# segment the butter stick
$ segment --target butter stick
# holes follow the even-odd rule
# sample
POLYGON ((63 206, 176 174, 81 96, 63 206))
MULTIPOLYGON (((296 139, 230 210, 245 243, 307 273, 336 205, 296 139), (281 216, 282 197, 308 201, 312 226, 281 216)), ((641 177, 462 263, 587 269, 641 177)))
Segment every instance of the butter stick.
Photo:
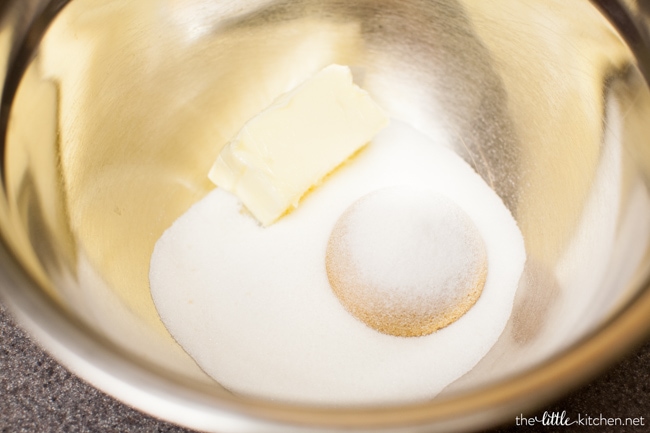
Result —
POLYGON ((225 146, 218 156, 209 174, 209 178, 218 186, 235 194, 262 225, 267 226, 273 223, 290 209, 297 206, 302 196, 311 188, 318 185, 324 177, 372 139, 375 134, 388 124, 388 118, 366 92, 354 84, 348 66, 330 65, 291 91, 280 96, 266 109, 248 121, 232 141, 225 146))

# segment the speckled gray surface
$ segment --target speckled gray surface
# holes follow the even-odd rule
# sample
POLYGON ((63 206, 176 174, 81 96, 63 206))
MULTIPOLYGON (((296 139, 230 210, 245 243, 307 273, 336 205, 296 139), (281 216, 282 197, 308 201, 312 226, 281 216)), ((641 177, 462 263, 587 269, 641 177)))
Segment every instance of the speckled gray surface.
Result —
MULTIPOLYGON (((187 433, 191 431, 146 416, 118 402, 83 382, 60 365, 32 343, 28 336, 16 326, 5 308, 0 303, 0 433, 25 432, 160 432, 187 433)), ((648 343, 600 378, 551 406, 531 415, 541 418, 544 412, 565 412, 574 419, 578 414, 596 416, 602 414, 606 417, 644 417, 645 425, 636 428, 572 426, 568 427, 516 427, 514 419, 511 425, 488 431, 492 433, 536 432, 650 432, 650 343, 648 343)))

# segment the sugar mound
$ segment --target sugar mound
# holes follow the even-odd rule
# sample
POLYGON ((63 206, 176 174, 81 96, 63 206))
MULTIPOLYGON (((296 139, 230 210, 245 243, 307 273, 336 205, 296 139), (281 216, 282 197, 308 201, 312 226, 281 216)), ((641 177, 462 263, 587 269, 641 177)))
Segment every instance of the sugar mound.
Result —
POLYGON ((333 405, 401 403, 429 399, 472 368, 495 343, 507 323, 525 259, 523 239, 512 216, 489 186, 456 154, 400 122, 394 121, 355 159, 341 168, 303 201, 300 207, 268 228, 261 228, 253 218, 243 213, 236 197, 217 188, 181 216, 158 240, 151 260, 150 283, 154 302, 167 329, 205 372, 233 392, 280 401, 333 405), (423 189, 448 196, 472 219, 486 245, 488 270, 483 292, 473 307, 455 322, 431 334, 413 339, 378 333, 348 313, 334 294, 327 279, 325 256, 330 234, 340 216, 357 200, 373 191, 398 186, 423 189))
POLYGON ((425 190, 405 187, 396 187, 375 191, 361 198, 345 211, 334 227, 327 247, 326 264, 328 278, 335 293, 349 312, 374 329, 391 335, 404 336, 420 336, 429 334, 455 321, 472 307, 482 292, 487 272, 487 257, 484 243, 474 223, 461 209, 445 196, 425 190))

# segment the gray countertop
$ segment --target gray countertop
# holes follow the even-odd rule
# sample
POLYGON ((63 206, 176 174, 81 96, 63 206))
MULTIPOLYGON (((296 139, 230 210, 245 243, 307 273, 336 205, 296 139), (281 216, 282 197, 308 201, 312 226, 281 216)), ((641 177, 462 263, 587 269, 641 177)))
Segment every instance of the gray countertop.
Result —
MULTIPOLYGON (((190 433, 190 431, 150 417, 128 407, 86 384, 61 366, 34 344, 24 332, 16 326, 6 309, 0 304, 0 433, 27 432, 160 432, 190 433)), ((564 432, 596 431, 603 432, 650 432, 650 343, 647 343, 599 378, 549 407, 541 409, 535 416, 541 418, 544 412, 566 412, 573 420, 579 415, 597 417, 643 417, 645 426, 635 427, 596 427, 580 426, 543 428, 538 426, 532 427, 517 427, 514 420, 508 425, 489 431, 495 433, 555 431, 564 432)))

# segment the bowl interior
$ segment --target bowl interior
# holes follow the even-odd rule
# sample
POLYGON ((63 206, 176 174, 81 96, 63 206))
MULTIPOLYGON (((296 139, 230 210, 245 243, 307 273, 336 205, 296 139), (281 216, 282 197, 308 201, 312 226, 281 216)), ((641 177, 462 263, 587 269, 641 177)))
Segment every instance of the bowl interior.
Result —
POLYGON ((121 351, 191 386, 206 386, 221 396, 230 393, 205 375, 175 342, 160 321, 149 292, 149 264, 154 244, 171 223, 213 188, 206 176, 221 147, 252 117, 278 96, 332 62, 351 66, 356 80, 389 114, 435 139, 442 137, 496 191, 515 218, 524 237, 527 259, 510 321, 496 345, 474 369, 443 391, 444 395, 461 393, 524 371, 549 359, 602 325, 636 295, 647 274, 650 208, 648 192, 650 117, 650 92, 623 40, 589 1, 551 1, 343 1, 327 0, 217 2, 209 0, 73 1, 56 14, 31 56, 12 101, 5 146, 5 198, 0 211, 4 241, 29 274, 60 307, 121 351))

